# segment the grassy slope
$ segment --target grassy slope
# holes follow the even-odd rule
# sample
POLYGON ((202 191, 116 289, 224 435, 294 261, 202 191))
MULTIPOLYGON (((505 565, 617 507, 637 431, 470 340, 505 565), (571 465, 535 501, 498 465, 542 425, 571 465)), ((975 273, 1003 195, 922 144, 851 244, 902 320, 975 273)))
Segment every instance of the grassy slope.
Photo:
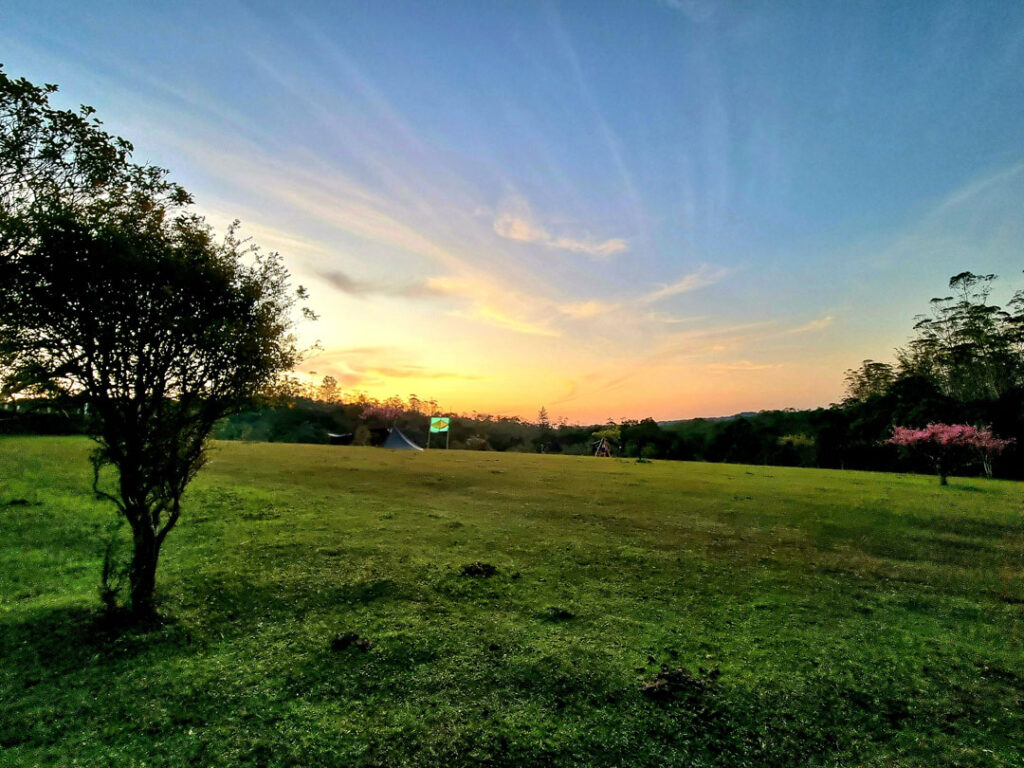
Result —
POLYGON ((76 439, 0 439, 0 765, 424 765, 1024 765, 1024 573, 1024 488, 1019 484, 956 479, 945 489, 933 478, 793 469, 465 452, 414 454, 322 446, 221 444, 190 492, 182 524, 168 538, 158 582, 167 623, 153 632, 105 633, 96 613, 100 554, 113 513, 87 493, 86 442, 76 439), (671 702, 651 702, 639 689, 663 664, 722 672, 671 702), (351 630, 373 640, 372 650, 329 650, 333 636, 351 630), (463 563, 493 562, 499 573, 488 579, 459 576, 463 563))

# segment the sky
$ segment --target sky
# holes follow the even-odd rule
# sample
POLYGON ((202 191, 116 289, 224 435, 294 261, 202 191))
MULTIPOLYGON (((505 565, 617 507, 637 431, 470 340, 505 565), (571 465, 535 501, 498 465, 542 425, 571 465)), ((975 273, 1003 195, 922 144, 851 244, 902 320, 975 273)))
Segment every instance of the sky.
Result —
POLYGON ((93 105, 109 130, 133 141, 136 161, 160 165, 194 194, 198 209, 221 231, 235 218, 261 247, 282 252, 296 282, 307 287, 320 320, 298 326, 303 344, 321 344, 300 370, 311 379, 334 375, 345 392, 434 398, 449 410, 535 418, 539 409, 581 424, 626 418, 676 419, 772 408, 825 406, 843 397, 843 372, 867 358, 889 361, 933 296, 945 296, 948 277, 963 270, 1001 275, 996 302, 1024 284, 1024 2, 885 2, 658 0, 224 3, 0 2, 0 60, 9 74, 60 85, 59 105, 93 105))

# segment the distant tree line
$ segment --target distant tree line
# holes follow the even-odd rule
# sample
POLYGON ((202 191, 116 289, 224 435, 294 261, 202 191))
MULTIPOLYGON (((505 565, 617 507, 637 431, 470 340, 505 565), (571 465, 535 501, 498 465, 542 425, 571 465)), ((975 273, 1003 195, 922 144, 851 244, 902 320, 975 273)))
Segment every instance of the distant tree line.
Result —
MULTIPOLYGON (((929 313, 917 317, 908 344, 896 350, 893 363, 868 360, 846 374, 845 400, 824 409, 764 411, 723 418, 659 423, 650 418, 593 425, 569 425, 564 419, 552 424, 544 407, 535 421, 476 413, 452 417, 452 448, 592 455, 596 441, 604 436, 622 457, 893 471, 932 471, 928 461, 888 442, 895 427, 923 428, 932 423, 967 424, 990 428, 996 436, 1017 440, 988 468, 980 457, 964 471, 991 470, 996 477, 1024 478, 1024 294, 1017 292, 1003 307, 989 301, 997 276, 964 272, 949 279, 950 295, 932 300, 929 313)), ((338 390, 328 377, 320 387, 296 387, 285 404, 229 418, 217 431, 220 438, 328 442, 328 432, 353 434, 355 443, 373 444, 373 421, 360 418, 365 409, 381 402, 362 396, 347 404, 327 395, 338 390)), ((383 402, 401 411, 394 422, 414 440, 425 442, 429 415, 439 413, 437 404, 411 395, 407 402, 395 397, 383 402)))
MULTIPOLYGON (((570 424, 564 419, 553 422, 543 407, 535 420, 478 413, 452 415, 450 447, 460 449, 593 455, 596 441, 606 437, 618 457, 872 470, 932 472, 931 463, 888 442, 896 426, 921 429, 932 423, 967 424, 990 428, 995 435, 1017 441, 987 468, 982 459, 960 469, 969 472, 991 470, 995 477, 1024 478, 1024 296, 1019 292, 1003 307, 988 302, 996 277, 965 272, 950 279, 951 295, 932 300, 929 314, 916 317, 911 339, 895 353, 893 364, 869 360, 846 373, 846 395, 841 403, 810 410, 789 409, 660 423, 650 418, 591 425, 570 424)), ((318 382, 293 376, 281 380, 271 400, 220 421, 213 434, 220 439, 282 442, 329 443, 332 434, 353 445, 373 445, 383 441, 388 426, 395 425, 421 445, 426 443, 429 416, 443 413, 438 402, 413 395, 380 400, 361 393, 343 400, 339 383, 328 375, 318 382)), ((52 431, 61 417, 53 413, 34 417, 52 431)))
POLYGON ((1020 449, 1024 438, 1024 292, 1015 293, 1004 307, 989 302, 997 276, 963 272, 949 279, 950 295, 932 299, 929 313, 916 317, 911 339, 895 353, 894 364, 869 360, 846 372, 846 398, 828 408, 800 411, 771 411, 726 420, 681 422, 669 428, 679 434, 698 460, 896 471, 932 471, 926 456, 912 454, 889 442, 896 427, 923 429, 931 424, 961 424, 990 428, 994 435, 1015 441, 990 465, 987 457, 978 456, 961 469, 1014 478, 1024 478, 1024 458, 1020 449))

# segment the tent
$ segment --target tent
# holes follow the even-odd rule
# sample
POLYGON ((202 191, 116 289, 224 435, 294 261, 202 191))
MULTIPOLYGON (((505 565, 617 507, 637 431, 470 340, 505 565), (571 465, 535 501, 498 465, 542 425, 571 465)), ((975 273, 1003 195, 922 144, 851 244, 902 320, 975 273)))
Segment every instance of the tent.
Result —
POLYGON ((387 438, 380 447, 399 450, 413 450, 420 451, 424 449, 417 445, 402 433, 397 426, 390 429, 387 438))

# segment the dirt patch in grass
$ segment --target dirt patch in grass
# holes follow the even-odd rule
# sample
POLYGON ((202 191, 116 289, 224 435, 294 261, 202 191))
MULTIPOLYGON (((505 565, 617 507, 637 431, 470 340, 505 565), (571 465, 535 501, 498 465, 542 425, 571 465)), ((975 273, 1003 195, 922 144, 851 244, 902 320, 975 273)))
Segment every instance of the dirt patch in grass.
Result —
POLYGON ((706 672, 701 668, 696 676, 684 667, 671 667, 663 666, 658 674, 644 683, 640 692, 651 700, 666 703, 677 701, 700 701, 714 694, 720 671, 716 669, 706 672))
POLYGON ((571 611, 562 607, 556 606, 548 606, 540 615, 541 618, 548 621, 557 622, 567 621, 575 618, 575 614, 571 611))
POLYGON ((343 632, 336 635, 330 645, 331 652, 341 652, 351 648, 363 652, 367 652, 373 647, 373 643, 370 639, 362 637, 358 633, 350 632, 343 632))
POLYGON ((467 564, 462 567, 460 575, 468 577, 481 577, 485 578, 493 576, 497 573, 497 567, 492 564, 478 561, 473 563, 467 564))

